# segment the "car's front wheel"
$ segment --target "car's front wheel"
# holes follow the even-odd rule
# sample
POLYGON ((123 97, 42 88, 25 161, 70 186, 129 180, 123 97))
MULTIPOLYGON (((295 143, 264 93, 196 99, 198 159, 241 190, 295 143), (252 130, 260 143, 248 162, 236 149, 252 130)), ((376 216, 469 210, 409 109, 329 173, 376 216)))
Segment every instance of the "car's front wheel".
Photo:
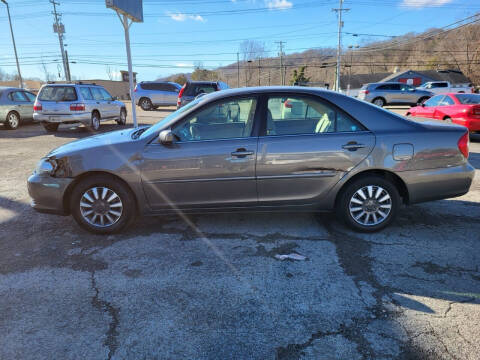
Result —
POLYGON ((118 119, 117 122, 118 125, 125 125, 126 123, 127 114, 126 109, 122 108, 120 111, 120 114, 118 119))
POLYGON ((117 232, 123 229, 130 224, 134 220, 136 212, 135 200, 130 190, 122 182, 115 178, 107 175, 97 175, 86 179, 77 184, 72 192, 70 208, 73 216, 79 225, 90 232, 98 234, 108 234, 117 232))
POLYGON ((375 98, 372 102, 373 104, 378 106, 381 107, 385 106, 386 103, 384 99, 379 97, 380 98, 375 98))
POLYGON ((374 232, 382 229, 391 223, 396 216, 401 202, 401 198, 395 185, 387 179, 377 176, 365 176, 348 184, 341 194, 336 206, 337 213, 344 221, 348 226, 355 230, 365 232, 374 232))
POLYGON ((13 130, 17 129, 20 123, 20 118, 17 112, 13 111, 9 112, 6 119, 6 123, 5 123, 8 129, 13 130))

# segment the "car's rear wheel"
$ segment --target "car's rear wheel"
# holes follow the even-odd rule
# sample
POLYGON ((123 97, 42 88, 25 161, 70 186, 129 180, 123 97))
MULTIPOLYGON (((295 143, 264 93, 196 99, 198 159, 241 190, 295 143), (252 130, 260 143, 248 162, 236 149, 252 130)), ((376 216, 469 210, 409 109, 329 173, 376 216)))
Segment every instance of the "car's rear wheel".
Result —
POLYGON ((148 98, 143 98, 141 99, 140 100, 140 108, 141 106, 142 110, 147 111, 151 110, 153 107, 153 105, 150 99, 148 98))
POLYGON ((131 192, 122 182, 115 178, 107 175, 98 175, 87 178, 76 185, 72 193, 70 208, 73 216, 79 225, 88 231, 98 234, 108 234, 117 232, 131 224, 135 217, 136 209, 134 197, 131 192))
POLYGON ((100 126, 100 114, 96 111, 95 111, 93 112, 92 113, 89 128, 93 131, 98 131, 98 130, 100 126))
POLYGON ((371 102, 375 105, 380 106, 378 107, 383 107, 385 105, 385 101, 384 99, 379 97, 380 98, 376 98, 371 102))
POLYGON ((57 123, 44 123, 42 124, 44 128, 47 132, 56 132, 58 130, 59 124, 57 123))
POLYGON ((18 113, 14 111, 12 111, 7 114, 5 125, 6 124, 7 129, 13 130, 17 129, 20 123, 20 117, 18 113))
POLYGON ((401 198, 395 185, 390 181, 378 176, 367 176, 349 183, 341 194, 336 206, 337 213, 344 221, 348 226, 355 230, 363 232, 374 232, 382 229, 391 223, 396 216, 401 202, 401 198))
POLYGON ((121 125, 125 125, 126 123, 127 114, 126 109, 122 108, 120 111, 119 119, 117 120, 117 124, 121 125))

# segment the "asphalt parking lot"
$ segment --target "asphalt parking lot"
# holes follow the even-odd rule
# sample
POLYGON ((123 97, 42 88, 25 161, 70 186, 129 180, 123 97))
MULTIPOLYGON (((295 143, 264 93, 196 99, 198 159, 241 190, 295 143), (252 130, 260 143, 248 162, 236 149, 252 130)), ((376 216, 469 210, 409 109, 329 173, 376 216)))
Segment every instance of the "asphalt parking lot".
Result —
MULTIPOLYGON (((0 150, 2 165, 0 184, 0 359, 395 359, 480 359, 480 137, 470 144, 470 161, 478 171, 470 192, 464 197, 405 207, 394 224, 382 232, 370 235, 352 233, 329 214, 292 213, 288 214, 215 214, 191 216, 193 227, 176 217, 152 217, 141 219, 125 233, 106 237, 92 235, 80 229, 71 218, 39 214, 30 209, 26 180, 40 158, 54 147, 91 134, 83 127, 62 126, 57 134, 46 134, 40 125, 27 124, 12 132, 0 127, 0 150), (280 260, 277 256, 294 253, 306 258, 280 260)), ((139 111, 139 123, 153 123, 173 109, 148 112, 139 111)), ((101 124, 101 132, 120 128, 113 122, 101 124)))

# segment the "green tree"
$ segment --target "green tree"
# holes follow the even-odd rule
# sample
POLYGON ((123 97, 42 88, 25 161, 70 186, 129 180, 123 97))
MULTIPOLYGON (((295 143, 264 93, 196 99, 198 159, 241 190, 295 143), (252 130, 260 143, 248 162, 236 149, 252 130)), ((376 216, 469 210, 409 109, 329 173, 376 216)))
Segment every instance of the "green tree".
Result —
POLYGON ((306 83, 310 81, 310 77, 306 77, 305 74, 306 66, 301 66, 297 72, 296 68, 293 72, 292 77, 290 81, 290 85, 301 84, 306 83))
POLYGON ((218 80, 218 73, 214 71, 200 68, 196 68, 192 74, 191 79, 195 81, 213 81, 218 80))

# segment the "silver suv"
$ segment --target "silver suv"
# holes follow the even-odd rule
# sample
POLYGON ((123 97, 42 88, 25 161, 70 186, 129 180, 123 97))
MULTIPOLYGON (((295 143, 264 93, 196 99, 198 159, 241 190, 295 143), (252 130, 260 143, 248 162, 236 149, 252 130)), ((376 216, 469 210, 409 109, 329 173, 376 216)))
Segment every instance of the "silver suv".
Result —
POLYGON ((420 104, 435 94, 431 92, 417 89, 410 85, 398 82, 386 82, 382 83, 375 83, 365 84, 361 89, 359 93, 358 98, 365 101, 370 102, 378 106, 382 107, 386 105, 415 105, 420 104))
POLYGON ((141 82, 136 85, 134 92, 135 103, 145 111, 153 110, 160 106, 176 106, 178 94, 182 86, 173 82, 141 82))
POLYGON ((98 131, 101 120, 115 120, 120 125, 125 125, 127 114, 125 104, 109 94, 107 90, 101 86, 95 84, 79 83, 71 84, 48 84, 43 86, 40 90, 35 102, 33 110, 33 116, 34 122, 40 122, 48 132, 55 132, 60 124, 82 123, 94 131, 98 131))

